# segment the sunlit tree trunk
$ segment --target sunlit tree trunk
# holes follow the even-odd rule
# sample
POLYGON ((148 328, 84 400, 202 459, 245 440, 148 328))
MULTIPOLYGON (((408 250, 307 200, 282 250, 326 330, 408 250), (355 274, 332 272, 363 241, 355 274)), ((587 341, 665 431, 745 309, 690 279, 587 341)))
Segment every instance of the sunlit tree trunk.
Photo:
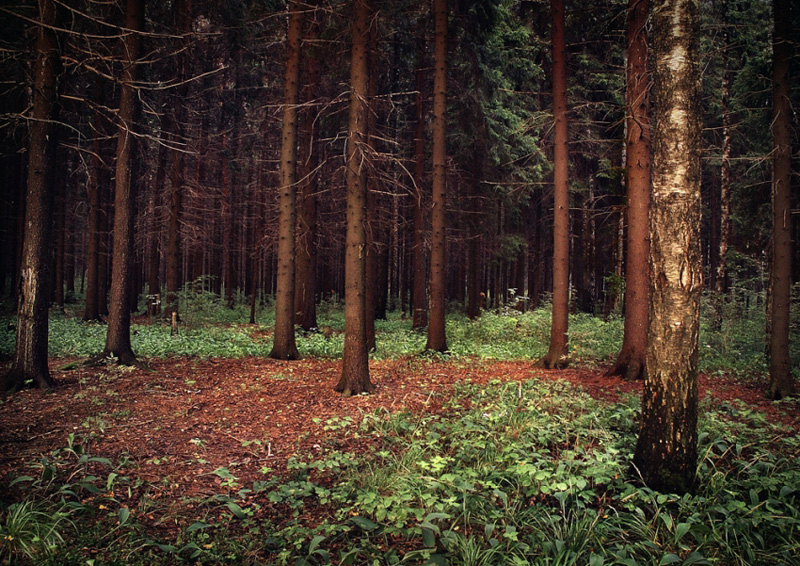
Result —
POLYGON ((628 13, 628 54, 626 68, 627 141, 626 145, 627 201, 627 217, 628 223, 625 280, 625 311, 623 344, 616 362, 606 375, 621 375, 628 379, 642 379, 644 375, 647 339, 649 279, 648 272, 649 238, 649 214, 651 179, 650 168, 649 79, 648 69, 647 32, 646 28, 649 10, 649 0, 629 0, 628 13))
POLYGON ((367 131, 368 51, 368 32, 370 8, 368 0, 353 0, 352 56, 351 61, 351 89, 346 160, 347 208, 346 216, 345 287, 345 334, 341 378, 334 389, 346 396, 372 391, 374 387, 370 380, 366 336, 366 320, 367 312, 365 300, 366 288, 366 169, 363 162, 367 131))
POLYGON ((773 0, 773 12, 775 30, 773 38, 773 117, 772 124, 773 146, 773 177, 772 182, 773 236, 771 283, 772 294, 771 309, 770 357, 770 396, 774 399, 781 399, 794 393, 789 350, 792 248, 791 235, 791 130, 792 110, 790 102, 789 75, 791 57, 790 0, 773 0))
POLYGON ((445 352, 447 347, 445 321, 446 307, 446 127, 446 97, 447 15, 447 0, 434 0, 432 5, 434 20, 434 84, 433 107, 433 147, 432 151, 433 165, 431 223, 432 228, 431 241, 431 260, 429 289, 430 315, 426 350, 445 352))
POLYGON ((280 192, 279 203, 278 268, 275 307, 275 330, 273 347, 269 357, 279 359, 290 360, 299 358, 295 338, 294 322, 295 316, 295 278, 297 163, 297 107, 299 99, 300 46, 302 38, 302 13, 297 2, 289 2, 289 27, 287 41, 287 60, 286 64, 282 135, 280 192))
POLYGON ((703 283, 700 239, 701 209, 701 132, 698 51, 698 8, 696 0, 654 0, 652 13, 653 53, 653 153, 650 234, 650 304, 646 371, 642 401, 641 426, 633 462, 648 486, 656 490, 683 493, 693 489, 697 457, 697 435, 699 307, 703 283))
POLYGON ((17 326, 15 352, 11 368, 2 378, 0 389, 7 391, 21 389, 28 381, 35 387, 50 389, 55 385, 48 368, 48 326, 50 246, 54 160, 56 133, 53 123, 57 117, 58 99, 57 79, 60 68, 60 56, 58 40, 55 29, 58 19, 58 9, 55 1, 43 0, 39 3, 40 9, 35 58, 33 65, 33 105, 29 123, 29 143, 24 235, 17 300, 17 326))
POLYGON ((568 333, 569 261, 569 192, 568 169, 568 134, 566 88, 566 52, 564 22, 564 0, 551 0, 552 35, 553 95, 554 121, 554 213, 553 290, 553 299, 550 344, 547 353, 537 364, 546 368, 563 367, 567 362, 568 333))
POLYGON ((122 41, 123 65, 121 100, 117 118, 118 122, 115 195, 114 204, 115 208, 111 291, 109 309, 108 326, 104 351, 105 356, 113 355, 122 364, 135 363, 130 337, 130 301, 134 236, 133 208, 135 183, 131 180, 133 146, 135 139, 131 132, 133 125, 136 107, 136 92, 134 84, 141 38, 137 31, 142 29, 144 18, 144 0, 127 0, 125 25, 127 32, 122 41))

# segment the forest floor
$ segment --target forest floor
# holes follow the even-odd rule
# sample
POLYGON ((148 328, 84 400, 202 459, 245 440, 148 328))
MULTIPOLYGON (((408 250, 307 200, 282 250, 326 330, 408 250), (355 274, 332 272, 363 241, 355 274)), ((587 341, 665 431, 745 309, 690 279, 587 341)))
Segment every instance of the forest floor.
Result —
MULTIPOLYGON (((18 475, 36 476, 35 464, 39 458, 68 445, 68 434, 74 434, 92 455, 117 463, 127 456, 138 478, 159 486, 149 497, 176 501, 181 497, 202 497, 220 493, 227 479, 214 471, 224 467, 243 485, 275 473, 282 474, 290 457, 305 458, 334 447, 364 454, 370 450, 370 438, 340 434, 344 428, 357 427, 365 414, 407 412, 414 414, 439 411, 457 382, 484 383, 495 380, 566 380, 602 402, 617 403, 626 395, 639 395, 642 384, 603 376, 603 369, 541 370, 526 361, 502 362, 462 359, 447 361, 412 358, 370 362, 375 394, 344 398, 332 390, 341 372, 341 361, 312 359, 290 362, 261 359, 206 359, 178 358, 150 360, 150 371, 113 365, 69 370, 58 369, 73 360, 53 359, 50 366, 58 386, 52 394, 30 389, 7 397, 0 403, 0 485, 5 485, 18 475)), ((747 408, 766 413, 769 420, 800 429, 800 414, 796 402, 772 403, 766 399, 764 384, 745 383, 725 376, 700 376, 700 398, 715 404, 729 403, 732 408, 747 408)))

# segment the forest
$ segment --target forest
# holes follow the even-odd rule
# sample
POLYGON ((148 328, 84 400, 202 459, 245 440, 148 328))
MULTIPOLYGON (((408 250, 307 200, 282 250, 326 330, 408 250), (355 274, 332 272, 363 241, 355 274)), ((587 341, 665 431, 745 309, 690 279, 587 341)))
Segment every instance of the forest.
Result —
POLYGON ((0 459, 0 563, 5 564, 800 564, 800 409, 797 398, 800 273, 798 206, 799 7, 790 0, 237 0, 214 3, 206 0, 20 0, 0 6, 0 459))

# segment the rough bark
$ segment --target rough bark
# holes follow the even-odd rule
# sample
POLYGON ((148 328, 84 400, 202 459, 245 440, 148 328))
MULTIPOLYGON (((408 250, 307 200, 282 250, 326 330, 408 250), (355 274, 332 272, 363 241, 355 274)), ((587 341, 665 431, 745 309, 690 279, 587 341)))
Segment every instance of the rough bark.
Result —
POLYGON ((791 129, 792 112, 789 95, 789 74, 792 48, 790 24, 791 18, 790 0, 774 0, 773 11, 775 29, 773 40, 773 116, 772 125, 773 147, 772 211, 773 224, 771 286, 772 291, 770 349, 770 379, 769 394, 772 399, 781 399, 794 394, 794 389, 789 352, 789 341, 792 257, 791 226, 791 129))
POLYGON ((366 336, 366 320, 367 312, 365 300, 366 288, 366 170, 363 164, 365 158, 363 145, 366 141, 368 73, 368 30, 370 9, 368 0, 353 0, 353 16, 350 105, 346 157, 346 180, 347 184, 345 262, 345 334, 341 378, 334 389, 346 396, 370 392, 375 388, 370 380, 366 336))
POLYGON ((564 0, 551 0, 552 35, 554 133, 554 185, 553 274, 553 300, 550 342, 547 354, 536 363, 546 368, 564 367, 567 363, 568 331, 569 271, 569 192, 568 169, 568 134, 566 88, 566 51, 564 21, 564 0))
POLYGON ((626 144, 627 218, 628 224, 625 281, 625 311, 623 344, 614 366, 607 372, 606 376, 621 375, 630 380, 643 379, 646 354, 649 299, 648 257, 649 253, 649 215, 651 176, 650 167, 649 76, 647 66, 648 57, 646 28, 649 10, 649 0, 629 0, 627 41, 628 53, 626 68, 626 105, 627 135, 626 144))
POLYGON ((699 307, 703 284, 700 238, 701 125, 699 102, 699 68, 697 62, 698 30, 697 0, 655 0, 653 4, 652 20, 653 46, 653 145, 651 218, 650 225, 650 299, 648 340, 640 433, 634 455, 634 464, 646 484, 654 490, 683 493, 693 489, 697 458, 697 435, 699 307))
POLYGON ((58 18, 57 4, 50 0, 43 0, 39 3, 40 9, 35 61, 33 67, 33 106, 29 123, 28 173, 26 193, 25 226, 17 300, 17 326, 15 351, 11 369, 1 378, 0 387, 3 391, 17 390, 28 385, 50 390, 55 385, 48 368, 48 320, 50 261, 49 253, 52 211, 52 190, 56 133, 53 123, 57 117, 58 103, 57 77, 60 70, 60 52, 55 28, 58 18))
POLYGON ((289 2, 289 25, 287 41, 287 58, 285 80, 280 171, 278 235, 278 267, 275 306, 275 329, 273 345, 269 357, 277 359, 293 360, 299 357, 295 339, 295 279, 297 160, 297 107, 299 100, 300 47, 302 36, 302 13, 297 2, 289 2))
POLYGON ((137 361, 131 345, 130 332, 130 301, 133 260, 134 233, 133 210, 136 183, 131 180, 133 146, 136 140, 132 133, 137 102, 135 86, 137 61, 142 37, 136 32, 142 29, 144 20, 144 0, 127 0, 125 22, 127 32, 122 41, 123 70, 122 75, 122 87, 119 111, 117 117, 118 124, 116 162, 115 205, 111 291, 106 341, 103 357, 113 356, 122 364, 132 364, 137 361))
POLYGON ((433 106, 433 141, 432 158, 433 166, 431 220, 431 244, 429 293, 430 313, 426 350, 442 352, 447 352, 445 317, 446 311, 446 181, 446 66, 447 44, 447 0, 433 0, 432 8, 434 19, 434 83, 433 106))

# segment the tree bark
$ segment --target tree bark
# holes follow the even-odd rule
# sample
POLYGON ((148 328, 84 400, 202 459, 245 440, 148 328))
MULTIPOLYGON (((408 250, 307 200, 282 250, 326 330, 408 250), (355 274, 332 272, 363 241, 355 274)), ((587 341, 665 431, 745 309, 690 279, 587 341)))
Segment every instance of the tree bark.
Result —
MULTIPOLYGON (((300 156, 301 177, 299 181, 297 229, 297 249, 295 283, 295 323, 306 331, 317 327, 316 303, 317 221, 317 167, 319 162, 315 126, 316 111, 313 106, 301 109, 300 120, 300 156)), ((312 105, 318 95, 320 74, 316 51, 312 47, 305 50, 303 59, 304 89, 304 101, 312 105)), ((318 36, 318 23, 315 19, 309 23, 306 35, 311 44, 318 36)))
POLYGON ((773 0, 773 13, 775 29, 773 39, 773 114, 772 127, 773 145, 772 214, 773 224, 771 285, 772 291, 770 349, 770 379, 769 394, 772 399, 781 399, 794 394, 794 389, 789 352, 792 248, 791 235, 791 129, 792 111, 790 102, 789 77, 792 44, 790 27, 791 15, 790 0, 773 0))
POLYGON ((135 184, 131 179, 133 147, 135 139, 131 132, 136 112, 136 91, 134 83, 137 75, 136 67, 141 41, 138 31, 142 29, 144 20, 144 0, 127 0, 125 21, 126 33, 122 41, 123 67, 120 105, 117 118, 118 123, 114 209, 115 207, 111 291, 107 335, 103 356, 113 356, 122 364, 132 364, 137 361, 131 345, 130 332, 130 300, 133 259, 134 232, 133 211, 135 184))
POLYGON ((553 298, 551 330, 548 353, 536 363, 540 366, 547 368, 563 367, 567 364, 568 340, 569 262, 569 192, 568 169, 568 137, 566 83, 566 49, 564 24, 565 18, 563 0, 551 0, 552 38, 554 130, 554 167, 553 298))
POLYGON ((3 376, 0 387, 4 391, 17 390, 27 385, 47 389, 55 386, 48 367, 48 320, 50 261, 49 251, 51 230, 54 157, 57 133, 53 125, 58 113, 58 75, 60 71, 60 55, 57 35, 54 29, 58 20, 58 4, 51 0, 41 0, 40 5, 39 24, 34 65, 33 106, 29 123, 28 173, 26 193, 25 226, 17 301, 17 325, 15 353, 11 369, 3 376))
POLYGON ((341 378, 334 389, 346 396, 371 392, 374 388, 369 376, 368 353, 366 338, 366 320, 367 312, 365 300, 366 290, 366 169, 363 163, 365 157, 363 145, 366 141, 367 127, 368 55, 368 32, 370 8, 368 0, 353 0, 352 60, 351 65, 351 90, 347 146, 346 150, 347 218, 345 262, 345 334, 341 378))
POLYGON ((293 360, 299 357, 295 339, 295 261, 296 239, 297 145, 297 110, 299 95, 300 46, 302 38, 302 13, 297 2, 289 2, 289 27, 287 41, 287 59, 285 77, 285 90, 283 114, 279 208, 278 263, 277 284, 275 306, 275 329, 273 345, 269 357, 277 359, 293 360))
POLYGON ((649 11, 649 0, 629 0, 628 15, 626 81, 627 131, 626 150, 627 198, 627 218, 628 224, 625 281, 625 311, 623 344, 614 366, 607 372, 607 376, 620 375, 629 380, 643 379, 645 366, 649 299, 649 280, 648 267, 649 245, 649 213, 651 184, 649 94, 647 35, 646 29, 649 11))
POLYGON ((434 20, 434 84, 433 107, 433 142, 432 157, 433 165, 431 223, 431 260, 429 290, 430 312, 426 350, 442 352, 447 352, 445 316, 446 312, 446 183, 446 98, 447 20, 447 0, 434 0, 432 5, 434 20))
POLYGON ((693 489, 697 458, 697 436, 699 307, 703 284, 700 237, 701 213, 701 133, 698 50, 698 8, 696 0, 655 0, 652 13, 654 85, 652 195, 650 229, 650 304, 646 371, 642 401, 641 426, 633 461, 646 484, 656 490, 682 494, 693 489))
MULTIPOLYGON (((715 292, 714 303, 714 317, 713 324, 715 328, 720 329, 723 321, 723 309, 727 287, 727 257, 731 236, 731 217, 730 201, 731 179, 731 121, 730 96, 733 79, 732 73, 728 67, 728 51, 730 47, 728 39, 728 31, 726 27, 723 32, 721 112, 722 112, 723 136, 721 159, 720 190, 719 203, 719 236, 717 262, 714 285, 715 292)), ((722 2, 722 23, 727 26, 727 4, 722 2)))
MULTIPOLYGON (((86 256, 86 282, 85 305, 83 317, 83 321, 95 321, 100 320, 99 305, 99 298, 100 240, 102 236, 100 228, 101 203, 100 192, 100 176, 102 164, 100 155, 101 149, 100 137, 102 130, 102 118, 98 109, 94 113, 94 124, 95 136, 92 142, 92 151, 89 157, 89 172, 86 186, 88 206, 87 215, 87 238, 88 242, 86 256)), ((96 104, 103 105, 104 91, 100 83, 100 79, 96 77, 94 90, 96 104)))
POLYGON ((425 113, 424 109, 425 71, 425 59, 424 20, 420 19, 417 41, 417 65, 415 79, 416 84, 415 103, 415 129, 414 152, 415 160, 414 173, 413 212, 412 277, 412 329, 421 329, 426 327, 428 323, 427 287, 425 236, 425 201, 423 188, 425 181, 425 113))

